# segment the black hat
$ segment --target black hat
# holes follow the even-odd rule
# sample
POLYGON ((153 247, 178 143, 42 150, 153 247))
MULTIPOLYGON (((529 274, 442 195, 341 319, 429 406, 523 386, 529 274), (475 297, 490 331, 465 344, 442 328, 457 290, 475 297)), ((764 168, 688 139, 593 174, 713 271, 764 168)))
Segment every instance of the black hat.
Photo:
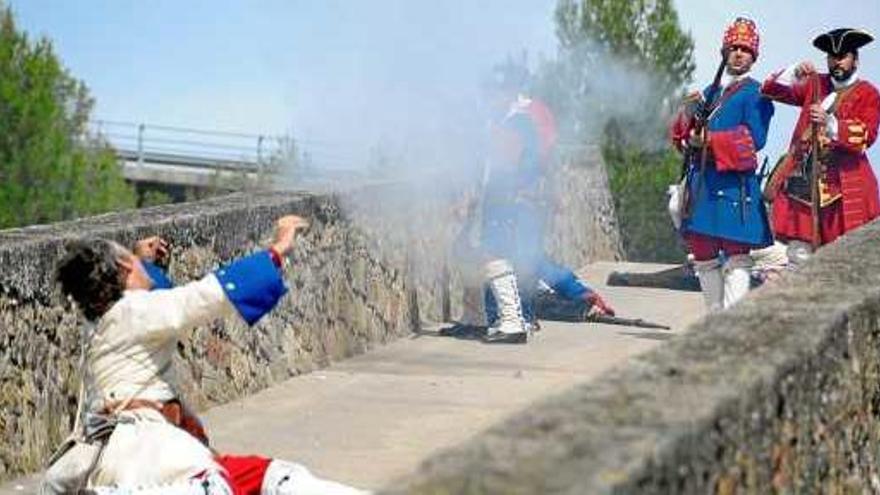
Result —
POLYGON ((521 64, 508 60, 506 63, 494 65, 488 78, 484 82, 484 89, 523 91, 527 89, 530 83, 531 75, 527 67, 521 64))
POLYGON ((855 52, 861 47, 873 41, 873 36, 863 30, 848 28, 839 28, 817 36, 813 41, 813 45, 820 50, 832 55, 843 55, 850 52, 855 52))

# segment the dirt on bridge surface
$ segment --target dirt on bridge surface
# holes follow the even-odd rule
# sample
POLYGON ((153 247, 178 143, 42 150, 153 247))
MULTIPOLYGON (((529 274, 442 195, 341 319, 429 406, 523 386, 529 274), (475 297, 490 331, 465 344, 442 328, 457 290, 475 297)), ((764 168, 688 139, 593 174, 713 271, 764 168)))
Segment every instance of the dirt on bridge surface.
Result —
MULTIPOLYGON (((622 317, 646 319, 671 326, 671 331, 589 323, 545 321, 527 345, 486 345, 477 341, 434 336, 431 332, 401 340, 315 372, 291 379, 240 401, 213 408, 203 414, 214 446, 224 453, 258 453, 304 463, 318 475, 375 490, 412 471, 430 454, 460 443, 527 405, 594 378, 608 369, 673 337, 704 313, 700 293, 647 288, 605 287, 604 283, 611 270, 650 272, 669 268, 663 265, 619 263, 597 263, 580 271, 586 280, 597 288, 622 317)), ((32 493, 34 476, 0 486, 0 494, 32 493)))

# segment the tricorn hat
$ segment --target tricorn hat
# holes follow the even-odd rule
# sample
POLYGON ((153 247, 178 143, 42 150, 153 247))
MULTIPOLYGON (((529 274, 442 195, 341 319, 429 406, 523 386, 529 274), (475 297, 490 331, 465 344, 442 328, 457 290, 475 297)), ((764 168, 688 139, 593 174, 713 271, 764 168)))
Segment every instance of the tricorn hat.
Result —
POLYGON ((844 28, 839 28, 817 36, 813 41, 813 45, 820 50, 829 54, 839 56, 851 52, 855 52, 861 47, 873 41, 873 36, 865 31, 860 29, 844 28))

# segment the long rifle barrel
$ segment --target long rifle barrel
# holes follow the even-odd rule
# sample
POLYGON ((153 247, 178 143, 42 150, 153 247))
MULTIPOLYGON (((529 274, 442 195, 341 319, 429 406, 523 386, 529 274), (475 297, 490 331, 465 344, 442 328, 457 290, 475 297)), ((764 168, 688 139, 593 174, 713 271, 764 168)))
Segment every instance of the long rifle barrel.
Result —
MULTIPOLYGON (((811 173, 810 181, 811 191, 811 209, 812 231, 812 246, 814 251, 820 246, 821 242, 820 205, 820 190, 819 186, 820 178, 820 166, 818 158, 819 152, 819 125, 814 120, 811 124, 811 155, 810 159, 811 173)), ((819 103, 819 91, 820 81, 818 74, 814 74, 812 80, 813 86, 812 97, 812 101, 814 105, 819 103)))
MULTIPOLYGON (((714 105, 717 95, 720 91, 721 87, 721 79, 727 64, 727 52, 725 49, 722 53, 721 60, 717 69, 711 86, 705 100, 697 113, 695 119, 694 130, 698 133, 702 133, 704 128, 708 123, 709 116, 714 109, 714 105)), ((695 189, 695 194, 700 195, 703 185, 703 179, 704 171, 707 159, 707 146, 704 142, 700 154, 700 166, 695 189)), ((689 216, 693 204, 697 198, 693 198, 685 203, 684 216, 689 216)), ((690 163, 692 153, 686 152, 683 168, 685 176, 690 163)))
POLYGON ((624 318, 598 314, 593 315, 587 315, 584 317, 585 321, 599 323, 617 325, 646 328, 669 330, 672 329, 668 326, 663 324, 656 323, 639 318, 624 318))

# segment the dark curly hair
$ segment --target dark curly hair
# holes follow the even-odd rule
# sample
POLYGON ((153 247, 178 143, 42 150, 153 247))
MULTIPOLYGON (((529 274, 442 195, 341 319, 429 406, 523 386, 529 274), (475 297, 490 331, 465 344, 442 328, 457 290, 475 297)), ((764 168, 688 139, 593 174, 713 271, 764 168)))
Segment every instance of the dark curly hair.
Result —
POLYGON ((56 277, 61 286, 62 293, 72 298, 88 320, 94 321, 101 317, 115 302, 121 298, 125 287, 124 273, 120 269, 117 260, 121 254, 119 246, 110 241, 102 239, 83 239, 69 242, 66 247, 66 254, 57 266, 56 277))

